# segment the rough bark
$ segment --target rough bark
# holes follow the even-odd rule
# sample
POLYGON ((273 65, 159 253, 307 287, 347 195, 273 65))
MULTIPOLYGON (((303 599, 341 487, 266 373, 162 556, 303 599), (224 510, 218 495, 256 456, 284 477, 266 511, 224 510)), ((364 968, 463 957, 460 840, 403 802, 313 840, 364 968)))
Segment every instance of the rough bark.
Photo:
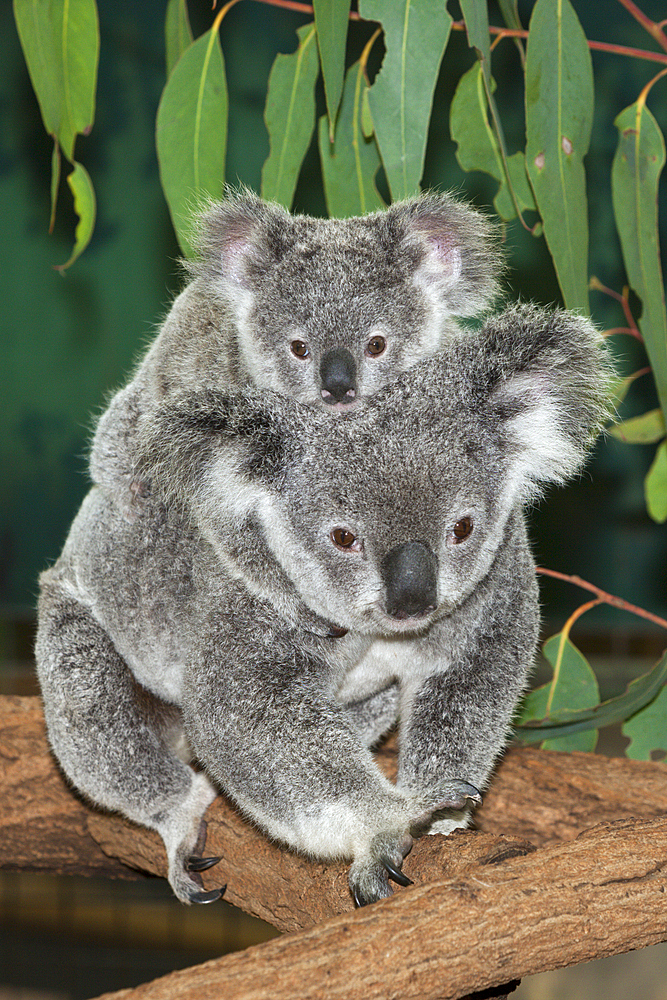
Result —
POLYGON ((627 820, 589 830, 573 841, 549 845, 526 855, 475 867, 467 874, 402 890, 391 899, 356 912, 333 917, 312 928, 165 977, 138 988, 105 995, 104 1000, 209 1000, 223 996, 228 1000, 323 1000, 438 1000, 461 997, 530 974, 650 945, 667 939, 667 874, 667 818, 649 821, 627 820))

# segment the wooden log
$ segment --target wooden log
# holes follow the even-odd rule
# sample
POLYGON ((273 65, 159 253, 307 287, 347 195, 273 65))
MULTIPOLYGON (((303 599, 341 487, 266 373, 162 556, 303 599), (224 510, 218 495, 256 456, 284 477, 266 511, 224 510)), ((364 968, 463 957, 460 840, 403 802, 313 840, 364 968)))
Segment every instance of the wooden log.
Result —
POLYGON ((99 1000, 224 1000, 324 1000, 452 1000, 526 975, 644 947, 667 939, 667 819, 616 822, 596 827, 572 841, 548 845, 541 850, 477 868, 471 874, 401 890, 393 898, 355 912, 334 917, 306 931, 288 935, 196 967, 174 973, 140 987, 106 995, 99 1000))

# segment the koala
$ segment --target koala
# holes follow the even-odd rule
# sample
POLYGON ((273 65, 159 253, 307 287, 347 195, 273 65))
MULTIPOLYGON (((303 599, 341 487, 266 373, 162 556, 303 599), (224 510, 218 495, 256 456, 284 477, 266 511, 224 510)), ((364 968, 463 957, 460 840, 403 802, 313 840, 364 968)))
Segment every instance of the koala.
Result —
POLYGON ((220 789, 271 838, 314 859, 348 859, 351 893, 359 906, 391 895, 390 883, 410 884, 401 867, 414 837, 464 826, 486 787, 532 665, 538 634, 538 593, 523 511, 548 483, 562 482, 579 470, 607 415, 611 367, 600 336, 581 316, 515 305, 401 375, 347 415, 333 421, 324 409, 267 389, 188 389, 159 404, 138 433, 136 475, 150 486, 135 519, 126 518, 115 490, 96 484, 85 499, 58 561, 41 575, 36 655, 50 745, 70 781, 88 799, 161 833, 173 891, 185 903, 216 899, 222 890, 203 891, 200 872, 221 859, 204 856, 205 810, 220 789), (382 776, 370 749, 398 721, 400 750, 397 783, 382 776), (294 600, 330 626, 325 634, 283 611, 294 600))
POLYGON ((296 216, 245 191, 209 207, 198 222, 198 262, 186 265, 190 281, 175 301, 156 338, 129 384, 112 399, 95 432, 90 465, 94 483, 124 486, 128 517, 140 502, 147 485, 133 478, 133 457, 138 425, 157 407, 182 392, 250 386, 269 389, 337 415, 360 406, 372 394, 460 332, 455 317, 473 317, 484 311, 497 296, 502 265, 496 231, 488 219, 450 194, 427 194, 363 217, 336 220, 296 216))

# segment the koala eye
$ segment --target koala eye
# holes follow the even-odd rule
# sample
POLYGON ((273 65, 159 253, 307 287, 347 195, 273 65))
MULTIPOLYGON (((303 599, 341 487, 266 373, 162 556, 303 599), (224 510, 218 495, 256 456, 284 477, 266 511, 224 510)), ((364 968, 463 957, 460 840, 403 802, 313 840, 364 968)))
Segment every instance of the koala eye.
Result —
POLYGON ((310 350, 307 344, 300 340, 293 340, 290 345, 291 352, 297 357, 304 360, 310 356, 310 350))
POLYGON ((457 544, 469 537, 473 530, 473 523, 472 518, 466 516, 457 521, 452 530, 452 541, 457 544))
POLYGON ((360 552, 363 545, 352 532, 345 528, 338 527, 331 530, 330 537, 336 547, 342 550, 360 552))
POLYGON ((376 357, 382 354, 386 347, 386 339, 379 335, 370 339, 367 345, 366 350, 367 356, 376 357))

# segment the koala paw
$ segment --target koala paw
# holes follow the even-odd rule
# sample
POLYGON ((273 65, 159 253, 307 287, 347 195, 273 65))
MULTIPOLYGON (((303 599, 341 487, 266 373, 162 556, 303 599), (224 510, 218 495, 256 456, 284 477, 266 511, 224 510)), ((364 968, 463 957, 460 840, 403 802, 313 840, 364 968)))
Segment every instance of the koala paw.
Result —
POLYGON ((206 839, 206 823, 202 820, 200 826, 198 839, 193 849, 198 853, 188 853, 182 848, 177 850, 173 865, 170 865, 169 879, 176 896, 183 902, 187 904, 203 904, 212 902, 220 898, 226 890, 226 885, 209 891, 204 890, 199 873, 211 868, 222 859, 216 856, 203 857, 199 852, 203 851, 206 839))
POLYGON ((402 871, 402 863, 412 846, 412 836, 404 833, 399 835, 391 834, 378 834, 371 842, 368 855, 355 861, 350 868, 349 883, 356 905, 361 907, 393 895, 389 884, 390 879, 403 887, 414 884, 402 871))
POLYGON ((456 812, 461 812, 473 805, 482 805, 482 796, 478 789, 469 783, 458 779, 452 779, 436 791, 436 802, 431 799, 428 806, 410 821, 410 832, 413 837, 418 837, 424 834, 428 829, 443 813, 456 812))

